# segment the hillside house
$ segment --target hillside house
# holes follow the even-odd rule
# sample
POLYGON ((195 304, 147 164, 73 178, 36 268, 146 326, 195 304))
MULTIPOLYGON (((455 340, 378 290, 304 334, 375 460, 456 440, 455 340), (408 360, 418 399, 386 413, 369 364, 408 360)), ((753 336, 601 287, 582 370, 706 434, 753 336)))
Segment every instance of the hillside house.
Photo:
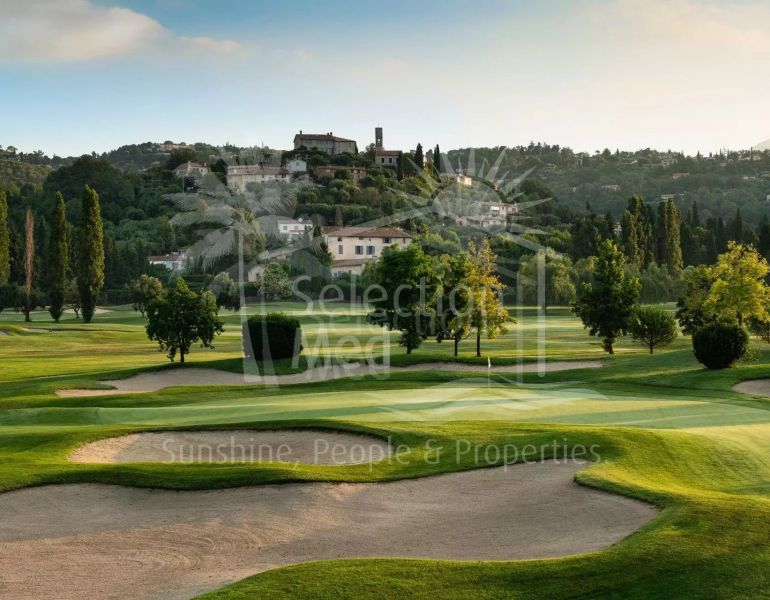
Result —
POLYGON ((330 155, 336 155, 348 152, 354 154, 358 153, 357 145, 355 141, 350 139, 334 136, 332 132, 324 134, 306 134, 301 131, 294 137, 293 144, 295 150, 302 147, 320 150, 330 155))
POLYGON ((380 257, 384 249, 393 245, 403 248, 409 245, 412 240, 411 235, 398 227, 322 227, 321 231, 332 257, 332 264, 330 268, 332 275, 338 275, 345 273, 360 275, 365 264, 375 261, 380 257))

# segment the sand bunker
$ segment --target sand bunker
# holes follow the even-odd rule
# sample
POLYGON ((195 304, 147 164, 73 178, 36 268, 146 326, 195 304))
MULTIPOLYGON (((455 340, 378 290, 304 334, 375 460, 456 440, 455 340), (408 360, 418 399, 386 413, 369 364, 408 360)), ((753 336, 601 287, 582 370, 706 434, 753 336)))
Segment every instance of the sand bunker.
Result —
POLYGON ((65 600, 80 598, 183 599, 224 585, 251 574, 288 564, 313 560, 355 557, 417 557, 466 560, 496 560, 559 556, 598 550, 624 538, 657 514, 653 507, 634 500, 578 486, 572 479, 582 465, 549 462, 473 471, 414 480, 379 484, 343 484, 301 483, 201 492, 174 492, 92 484, 51 486, 0 493, 0 588, 2 597, 21 599, 54 598, 65 600))
POLYGON ((207 463, 260 462, 271 461, 323 465, 342 465, 367 463, 385 459, 391 454, 391 447, 387 442, 368 436, 312 430, 283 430, 277 431, 232 430, 228 431, 180 431, 146 432, 100 440, 84 445, 71 454, 70 461, 81 463, 111 463, 150 462, 183 463, 203 462, 207 463))
MULTIPOLYGON (((121 380, 100 381, 101 384, 112 386, 113 389, 65 389, 56 391, 57 395, 64 397, 80 397, 114 395, 129 393, 154 392, 169 387, 196 385, 226 385, 230 386, 294 384, 319 382, 347 377, 353 377, 391 372, 414 371, 445 371, 487 373, 490 369, 485 365, 470 365, 459 363, 434 362, 398 367, 372 366, 355 364, 347 366, 321 367, 312 368, 300 373, 284 375, 269 375, 250 379, 241 374, 213 369, 197 368, 179 368, 143 373, 121 380)), ((543 364, 530 363, 522 365, 492 366, 491 373, 522 373, 537 372, 541 369, 545 372, 550 372, 588 368, 597 368, 603 366, 602 361, 556 361, 543 364)))
POLYGON ((747 380, 734 385, 732 389, 738 392, 751 395, 766 396, 770 396, 770 379, 757 379, 755 380, 747 380))

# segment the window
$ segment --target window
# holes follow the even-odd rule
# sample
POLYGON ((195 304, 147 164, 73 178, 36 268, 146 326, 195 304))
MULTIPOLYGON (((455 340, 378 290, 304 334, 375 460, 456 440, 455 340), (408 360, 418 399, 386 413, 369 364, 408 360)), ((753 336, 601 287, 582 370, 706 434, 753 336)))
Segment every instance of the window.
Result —
POLYGON ((386 237, 384 238, 383 239, 383 243, 386 244, 391 244, 391 239, 390 237, 386 237))
POLYGON ((358 255, 363 255, 363 245, 356 245, 355 248, 355 254, 358 255))
POLYGON ((339 244, 338 247, 338 255, 343 255, 344 253, 344 249, 342 244, 339 244))
POLYGON ((342 237, 338 237, 337 240, 338 242, 342 242, 342 237))
POLYGON ((375 254, 375 246, 371 245, 368 245, 367 248, 367 255, 371 256, 375 254))

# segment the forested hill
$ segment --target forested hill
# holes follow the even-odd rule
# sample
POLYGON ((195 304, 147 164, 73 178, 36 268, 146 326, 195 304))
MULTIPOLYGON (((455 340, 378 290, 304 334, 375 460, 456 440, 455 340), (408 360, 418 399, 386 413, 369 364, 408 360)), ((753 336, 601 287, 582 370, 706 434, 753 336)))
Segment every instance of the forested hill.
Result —
POLYGON ((584 210, 587 205, 597 214, 612 213, 617 219, 621 216, 629 198, 636 194, 650 204, 672 197, 684 213, 696 200, 703 217, 731 219, 739 206, 746 222, 753 225, 758 224, 764 215, 770 214, 770 151, 727 152, 708 156, 686 156, 680 153, 645 150, 634 152, 606 151, 590 155, 547 143, 519 147, 469 148, 449 151, 447 155, 455 169, 460 165, 466 170, 473 163, 473 172, 483 174, 503 156, 499 163, 499 172, 517 176, 534 167, 532 176, 545 182, 559 203, 575 210, 584 210))

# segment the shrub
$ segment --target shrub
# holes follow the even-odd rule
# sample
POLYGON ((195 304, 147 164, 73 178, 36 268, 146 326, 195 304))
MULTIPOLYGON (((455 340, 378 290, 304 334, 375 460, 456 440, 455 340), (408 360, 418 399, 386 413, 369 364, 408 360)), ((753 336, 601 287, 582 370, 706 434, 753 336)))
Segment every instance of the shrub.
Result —
POLYGON ((668 345, 677 338, 677 326, 674 316, 662 308, 655 306, 639 306, 633 312, 629 321, 629 332, 633 339, 643 344, 652 355, 654 349, 668 345))
POLYGON ((747 349, 749 338, 745 330, 737 324, 712 323, 699 328, 693 335, 693 348, 696 359, 710 369, 718 369, 727 368, 744 355, 747 349))
POLYGON ((295 318, 289 317, 282 313, 270 313, 266 315, 254 315, 247 320, 247 330, 244 334, 251 343, 246 345, 255 360, 260 361, 293 358, 302 351, 302 345, 298 342, 301 338, 301 327, 299 321, 295 318))

